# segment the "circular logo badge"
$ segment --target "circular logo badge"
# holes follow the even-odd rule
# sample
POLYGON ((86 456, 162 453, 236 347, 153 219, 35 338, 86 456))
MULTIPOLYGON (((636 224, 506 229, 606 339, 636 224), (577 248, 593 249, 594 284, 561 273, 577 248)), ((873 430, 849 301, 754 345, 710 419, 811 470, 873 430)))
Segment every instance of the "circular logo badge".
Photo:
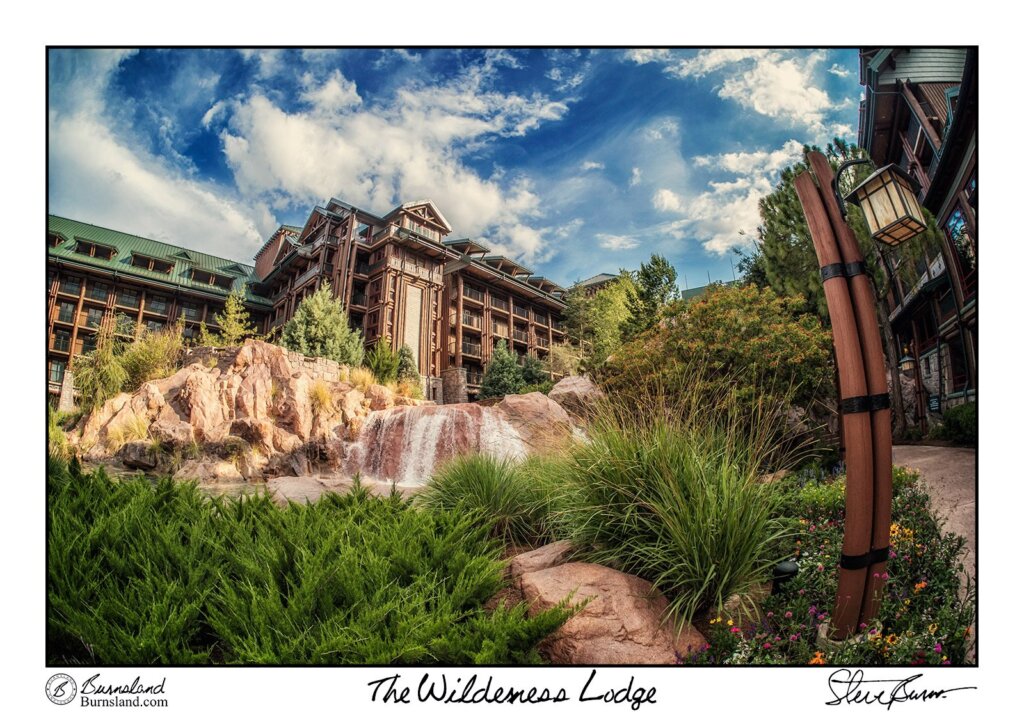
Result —
POLYGON ((77 685, 72 677, 63 673, 54 674, 47 682, 45 688, 47 696, 52 703, 59 705, 64 705, 69 703, 75 698, 77 691, 77 685))

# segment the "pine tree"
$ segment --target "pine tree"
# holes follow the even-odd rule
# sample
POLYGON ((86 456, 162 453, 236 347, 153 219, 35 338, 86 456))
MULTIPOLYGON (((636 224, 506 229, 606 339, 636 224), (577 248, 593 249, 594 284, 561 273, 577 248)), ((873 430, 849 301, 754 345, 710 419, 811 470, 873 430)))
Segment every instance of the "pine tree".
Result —
POLYGON ((526 355, 521 366, 521 374, 524 381, 527 386, 532 386, 544 383, 549 379, 547 370, 545 364, 537 358, 531 355, 526 355))
POLYGON ((482 398, 493 398, 518 393, 525 385, 521 369, 517 362, 514 354, 508 350, 506 343, 503 339, 495 348, 491 358, 486 367, 482 382, 481 393, 482 398))
POLYGON ((300 302, 295 314, 284 327, 280 341, 282 346, 312 357, 324 357, 351 366, 359 366, 363 363, 364 349, 361 334, 349 327, 347 316, 339 300, 333 297, 328 282, 324 281, 315 293, 300 302))
POLYGON ((397 380, 400 358, 392 349, 390 341, 387 337, 381 337, 375 344, 373 349, 366 355, 365 364, 373 373, 378 383, 383 384, 393 383, 397 380))
POLYGON ((635 276, 634 284, 630 288, 627 299, 628 317, 621 325, 621 335, 623 342, 632 339, 656 324, 660 310, 679 296, 676 269, 663 257, 654 253, 649 263, 642 263, 635 276))
POLYGON ((242 294, 238 291, 234 291, 228 295, 223 310, 214 316, 214 321, 219 329, 219 333, 212 333, 208 331, 204 323, 200 323, 199 341, 202 346, 219 346, 224 347, 239 346, 249 337, 257 335, 257 329, 249 320, 249 313, 245 308, 242 294))
POLYGON ((412 348, 407 343, 400 348, 398 355, 398 362, 397 377, 399 381, 418 381, 420 376, 418 368, 416 364, 412 348))

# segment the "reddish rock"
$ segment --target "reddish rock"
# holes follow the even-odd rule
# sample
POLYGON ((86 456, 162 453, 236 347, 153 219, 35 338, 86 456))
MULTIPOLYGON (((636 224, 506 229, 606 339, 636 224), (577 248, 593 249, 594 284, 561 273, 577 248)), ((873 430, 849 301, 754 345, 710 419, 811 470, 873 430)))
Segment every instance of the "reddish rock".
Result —
POLYGON ((191 480, 206 483, 210 482, 223 483, 237 483, 244 482, 244 478, 233 463, 209 457, 187 461, 173 476, 173 480, 191 480))
POLYGON ((507 569, 509 577, 515 580, 528 573, 551 568, 565 563, 573 550, 573 544, 566 540, 561 540, 539 548, 518 554, 510 560, 507 569))
POLYGON ((564 444, 572 432, 573 423, 567 412, 556 402, 539 392, 505 396, 499 404, 493 407, 515 430, 533 452, 554 449, 564 444))
POLYGON ((370 409, 374 411, 379 411, 391 408, 395 405, 395 395, 388 389, 382 385, 372 384, 366 391, 366 396, 370 401, 370 409))
POLYGON ((531 614, 554 606, 574 592, 572 603, 594 598, 556 632, 542 642, 541 649, 553 664, 672 664, 677 662, 677 652, 684 657, 689 647, 695 651, 706 643, 702 635, 690 625, 684 625, 678 636, 671 621, 662 622, 668 602, 649 582, 596 564, 569 563, 551 568, 525 573, 520 580, 520 587, 525 601, 530 602, 531 614))
POLYGON ((590 417, 604 395, 600 388, 586 376, 569 376, 558 381, 547 396, 564 408, 567 412, 576 417, 585 419, 590 417))

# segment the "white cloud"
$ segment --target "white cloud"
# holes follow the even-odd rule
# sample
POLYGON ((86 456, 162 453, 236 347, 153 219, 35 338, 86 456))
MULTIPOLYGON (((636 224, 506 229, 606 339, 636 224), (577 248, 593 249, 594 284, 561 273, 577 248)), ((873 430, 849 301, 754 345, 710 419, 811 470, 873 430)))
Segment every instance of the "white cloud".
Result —
POLYGON ((718 174, 730 174, 730 180, 708 180, 705 190, 694 196, 685 196, 666 188, 659 189, 652 197, 652 204, 658 211, 681 216, 662 227, 662 231, 677 238, 692 238, 698 240, 707 251, 721 255, 733 248, 749 245, 760 222, 759 201, 773 190, 783 169, 798 162, 803 156, 802 144, 791 138, 778 149, 728 153, 695 157, 692 164, 718 174))
POLYGON ((712 49, 699 51, 696 55, 684 57, 671 53, 650 53, 631 58, 640 63, 655 61, 663 64, 665 73, 681 79, 697 79, 713 75, 720 81, 714 89, 719 97, 733 101, 745 108, 765 116, 787 122, 790 126, 806 128, 815 140, 825 140, 827 132, 825 122, 830 113, 842 110, 845 105, 833 103, 824 89, 819 86, 820 67, 826 55, 819 51, 805 53, 793 51, 761 49, 712 49))
POLYGON ((638 64, 645 64, 657 61, 666 61, 670 56, 670 51, 666 49, 631 49, 626 52, 626 58, 638 64))
POLYGON ((637 185, 641 182, 642 178, 642 170, 638 167, 633 167, 631 172, 631 176, 628 184, 632 187, 637 185))
POLYGON ((335 70, 323 84, 317 86, 311 73, 307 73, 303 78, 303 83, 307 89, 299 96, 302 100, 312 105, 314 109, 321 112, 332 113, 344 110, 362 103, 362 100, 357 91, 355 83, 345 78, 340 71, 335 70))
POLYGON ((332 194, 367 209, 382 212, 411 197, 430 197, 439 205, 460 235, 484 236, 511 256, 531 260, 543 259, 548 247, 543 240, 547 231, 530 226, 529 221, 540 214, 540 201, 528 179, 496 173, 484 178, 462 163, 462 155, 499 136, 521 136, 544 122, 560 120, 568 106, 537 93, 528 96, 491 90, 495 66, 517 66, 507 53, 490 52, 481 65, 469 66, 458 78, 440 85, 411 84, 399 89, 389 105, 368 107, 354 101, 358 95, 351 83, 337 72, 320 84, 310 83, 306 91, 313 104, 311 111, 286 112, 266 96, 257 93, 235 104, 228 128, 221 133, 225 155, 242 195, 278 206, 308 206, 332 194))
POLYGON ((711 156, 699 156, 694 159, 695 166, 709 167, 737 174, 748 174, 760 172, 776 172, 800 160, 803 154, 803 147, 798 141, 790 139, 780 148, 772 151, 760 150, 749 152, 737 152, 727 153, 711 156))
POLYGON ((841 67, 838 64, 834 63, 827 71, 832 74, 844 78, 850 76, 851 73, 848 69, 841 67))
POLYGON ((634 237, 623 235, 617 235, 602 233, 596 235, 601 246, 607 249, 615 251, 627 250, 637 247, 641 242, 634 237))
POLYGON ((54 117, 50 124, 50 209, 57 214, 192 248, 231 259, 250 261, 264 239, 276 225, 262 206, 256 207, 261 224, 212 187, 192 180, 161 164, 158 158, 131 149, 119 141, 102 122, 91 116, 79 115, 54 117))
POLYGON ((669 117, 665 117, 654 121, 643 129, 643 134, 646 139, 650 141, 660 141, 664 139, 677 137, 679 133, 679 122, 675 118, 669 117))
MULTIPOLYGON (((70 73, 63 57, 57 60, 50 86, 59 89, 65 100, 64 83, 71 80, 73 100, 52 107, 49 116, 49 209, 56 214, 133 233, 241 261, 250 261, 265 237, 277 226, 266 207, 255 201, 242 207, 214 185, 193 180, 187 171, 133 145, 117 134, 113 121, 105 114, 102 93, 125 55, 112 53, 88 54, 68 58, 70 73), (75 82, 73 68, 80 66, 83 56, 91 68, 88 81, 75 82)), ((161 123, 160 137, 172 129, 161 123)))
POLYGON ((226 107, 226 103, 222 100, 218 100, 210 107, 201 119, 201 124, 204 128, 208 128, 215 118, 223 113, 226 107))
POLYGON ((581 164, 580 169, 583 171, 596 170, 605 169, 605 164, 600 162, 592 161, 585 161, 581 164))

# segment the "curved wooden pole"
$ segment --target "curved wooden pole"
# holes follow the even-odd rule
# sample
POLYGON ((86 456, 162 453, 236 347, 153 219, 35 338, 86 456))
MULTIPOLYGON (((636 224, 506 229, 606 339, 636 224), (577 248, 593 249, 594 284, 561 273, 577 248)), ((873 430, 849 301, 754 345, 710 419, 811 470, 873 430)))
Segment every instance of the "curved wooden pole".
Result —
MULTIPOLYGON (((847 471, 846 514, 842 552, 845 557, 860 557, 869 551, 872 537, 873 503, 873 456, 870 412, 862 411, 854 413, 841 412, 846 440, 847 471)), ((832 325, 833 339, 840 381, 840 400, 867 396, 867 387, 859 335, 847 281, 841 275, 835 278, 823 280, 823 287, 832 325)), ((841 257, 826 210, 811 174, 805 171, 796 178, 795 187, 806 218, 820 267, 841 263, 841 257)), ((850 569, 841 567, 832 621, 838 637, 845 638, 857 630, 864 596, 867 573, 867 568, 850 569)))
MULTIPOLYGON (((892 436, 891 409, 887 407, 871 411, 874 464, 873 495, 872 551, 888 553, 892 504, 892 436)), ((875 309, 876 296, 870 278, 865 271, 848 278, 862 350, 869 396, 889 394, 880 332, 875 309)), ((826 156, 814 151, 809 156, 812 169, 822 189, 823 200, 844 264, 860 264, 864 259, 853 231, 843 219, 834 194, 825 188, 831 186, 833 174, 826 156)), ((882 576, 887 570, 886 561, 872 563, 869 568, 860 621, 866 623, 877 616, 885 580, 882 576)))

